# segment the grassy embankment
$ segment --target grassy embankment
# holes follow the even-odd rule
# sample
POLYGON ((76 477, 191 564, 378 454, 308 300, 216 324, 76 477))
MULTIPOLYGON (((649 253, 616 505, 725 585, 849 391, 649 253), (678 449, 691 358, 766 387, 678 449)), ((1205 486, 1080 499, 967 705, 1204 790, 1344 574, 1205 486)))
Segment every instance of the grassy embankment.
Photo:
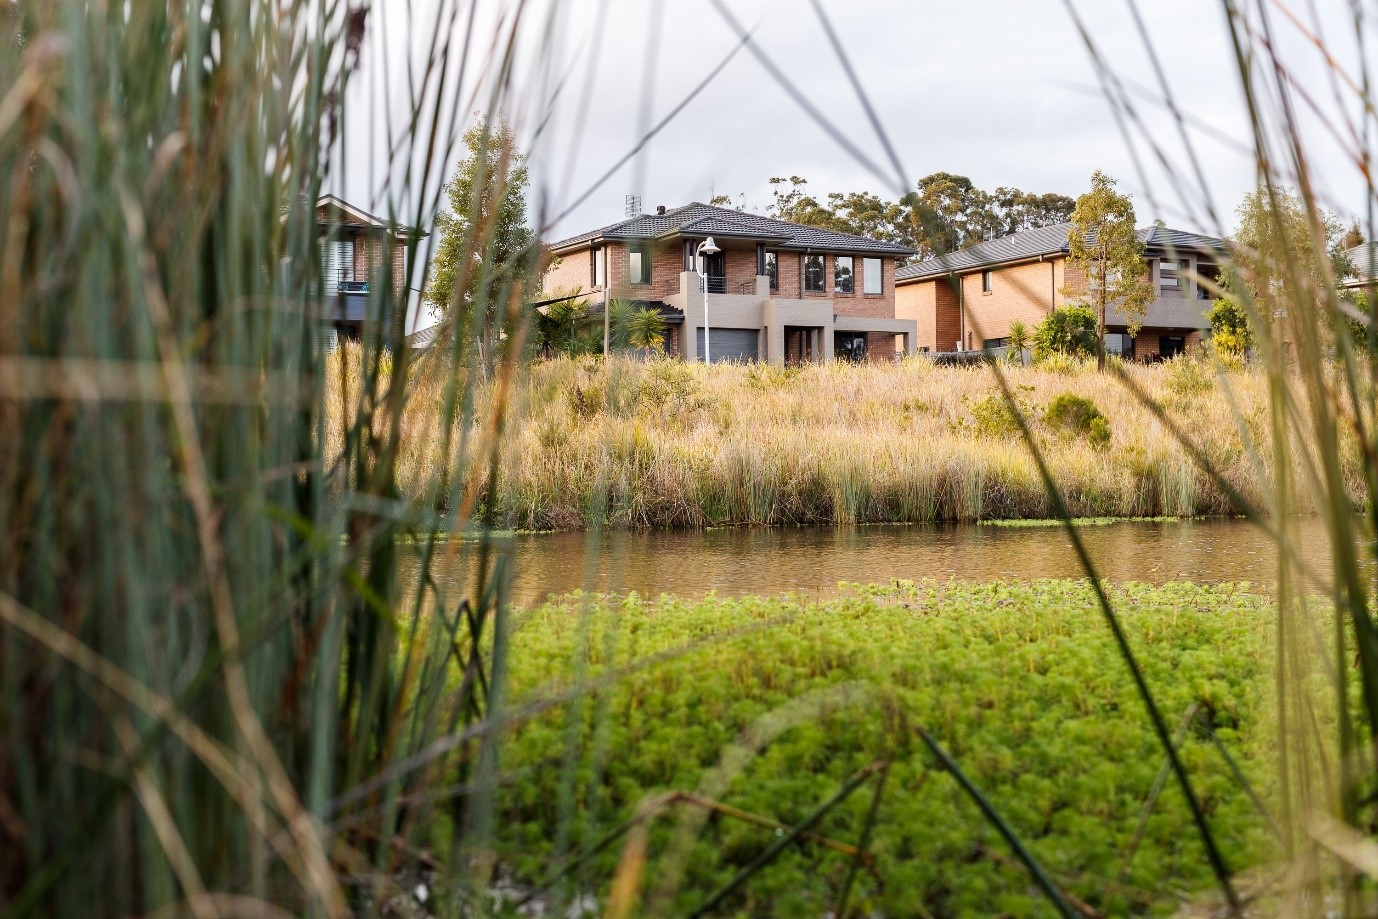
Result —
MULTIPOLYGON (((897 365, 837 365, 785 370, 762 365, 705 367, 673 361, 642 363, 559 360, 530 367, 514 394, 495 506, 500 524, 528 529, 576 529, 598 524, 626 527, 692 527, 739 524, 775 525, 1048 518, 1054 511, 988 368, 938 368, 919 358, 897 365)), ((1225 514, 1233 510, 1216 484, 1199 471, 1151 412, 1114 380, 1088 369, 1059 373, 1032 368, 1006 370, 1076 516, 1144 517, 1225 514), (1090 399, 1109 422, 1109 443, 1045 421, 1047 406, 1065 392, 1090 399)), ((1218 471, 1246 496, 1260 502, 1259 474, 1245 444, 1265 434, 1267 400, 1262 377, 1245 371, 1228 374, 1229 399, 1211 369, 1202 363, 1183 361, 1163 367, 1127 367, 1127 373, 1197 440, 1218 471)), ((410 448, 399 457, 399 479, 405 496, 421 498, 442 473, 438 436, 405 438, 410 448)), ((425 430, 439 402, 436 381, 420 373, 403 429, 425 430)))
MULTIPOLYGON (((1211 876, 1179 790, 1170 780, 1147 806, 1165 760, 1086 583, 1048 582, 970 586, 924 584, 862 589, 855 597, 805 606, 788 600, 618 601, 572 596, 527 613, 512 634, 509 699, 516 709, 630 666, 610 687, 580 695, 517 728, 504 748, 499 850, 523 884, 535 882, 627 818, 653 793, 696 790, 728 805, 793 825, 836 792, 850 776, 878 758, 892 762, 874 832, 875 875, 861 874, 848 915, 1044 915, 1053 913, 997 834, 918 740, 916 724, 932 732, 995 805, 1058 883, 1105 915, 1166 913, 1210 887, 1211 876), (725 779, 711 772, 748 733, 768 734, 772 717, 778 733, 725 779), (670 659, 644 665, 670 649, 670 659)), ((1117 588, 1114 599, 1160 705, 1174 726, 1196 704, 1200 710, 1180 749, 1233 871, 1246 871, 1274 855, 1266 825, 1209 738, 1212 730, 1266 800, 1272 774, 1267 710, 1272 609, 1245 588, 1183 585, 1117 588)), ((701 827, 679 880, 666 853, 673 826, 694 808, 669 808, 651 825, 644 897, 662 883, 675 889, 673 914, 686 914, 774 840, 771 829, 721 817, 701 827)), ((726 914, 821 915, 834 905, 848 868, 847 857, 811 844, 788 850, 725 905, 726 914)), ((856 842, 872 799, 869 786, 853 795, 814 829, 834 841, 856 842)), ((578 890, 606 896, 624 845, 621 839, 579 872, 578 890)))

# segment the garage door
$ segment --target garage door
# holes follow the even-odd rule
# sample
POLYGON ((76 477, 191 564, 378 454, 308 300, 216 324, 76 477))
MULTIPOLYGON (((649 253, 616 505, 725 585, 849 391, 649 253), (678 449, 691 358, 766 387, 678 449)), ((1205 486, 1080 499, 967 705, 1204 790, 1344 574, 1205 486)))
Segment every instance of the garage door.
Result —
MULTIPOLYGON (((714 363, 729 361, 742 362, 758 359, 758 329, 710 328, 711 358, 714 363)), ((700 362, 704 359, 705 343, 705 329, 697 328, 697 358, 700 362)))

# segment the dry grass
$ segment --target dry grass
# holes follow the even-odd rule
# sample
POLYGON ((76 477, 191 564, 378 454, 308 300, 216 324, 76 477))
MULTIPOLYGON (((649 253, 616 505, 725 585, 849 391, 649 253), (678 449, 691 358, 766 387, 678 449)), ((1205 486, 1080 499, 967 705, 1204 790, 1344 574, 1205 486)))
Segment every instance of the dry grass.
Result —
MULTIPOLYGON (((495 504, 498 519, 518 528, 656 527, 958 521, 1049 517, 1053 510, 1026 447, 1006 412, 990 369, 936 367, 923 358, 892 365, 835 365, 785 369, 761 365, 707 367, 675 361, 561 360, 531 366, 515 393, 495 504)), ((1032 367, 1006 370, 1048 453, 1056 477, 1078 516, 1214 515, 1235 510, 1215 482, 1200 471, 1149 410, 1111 378, 1082 367, 1063 374, 1032 367), (1054 430, 1040 419, 1054 397, 1069 392, 1091 399, 1110 421, 1111 443, 1099 449, 1086 437, 1054 430)), ((1253 455, 1249 445, 1263 436, 1267 401, 1264 378, 1247 370, 1226 371, 1198 361, 1182 361, 1163 366, 1125 369, 1193 437, 1228 481, 1245 497, 1260 501, 1270 470, 1253 455)), ((436 493, 445 465, 427 443, 439 443, 438 432, 422 435, 439 411, 440 363, 417 374, 404 424, 405 442, 416 445, 399 458, 399 485, 414 500, 436 493)), ((339 353, 332 379, 356 360, 347 348, 339 353)), ((481 394, 475 416, 483 418, 485 396, 481 394)))

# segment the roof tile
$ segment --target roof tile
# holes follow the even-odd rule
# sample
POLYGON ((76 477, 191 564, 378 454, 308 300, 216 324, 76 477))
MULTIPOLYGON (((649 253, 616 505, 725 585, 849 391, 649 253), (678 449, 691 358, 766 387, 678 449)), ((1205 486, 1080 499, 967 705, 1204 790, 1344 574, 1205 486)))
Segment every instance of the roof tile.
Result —
POLYGON ((818 228, 695 202, 659 214, 635 216, 608 226, 554 243, 551 248, 557 252, 599 239, 656 239, 676 235, 702 235, 743 236, 776 243, 779 248, 863 252, 905 256, 914 254, 914 250, 903 245, 818 228))
MULTIPOLYGON (((1017 232, 937 257, 920 261, 900 268, 896 275, 897 281, 919 280, 1043 256, 1068 253, 1069 222, 1017 232)), ((1178 251, 1223 252, 1226 244, 1222 239, 1154 225, 1137 230, 1137 235, 1149 248, 1159 250, 1174 249, 1178 251)))

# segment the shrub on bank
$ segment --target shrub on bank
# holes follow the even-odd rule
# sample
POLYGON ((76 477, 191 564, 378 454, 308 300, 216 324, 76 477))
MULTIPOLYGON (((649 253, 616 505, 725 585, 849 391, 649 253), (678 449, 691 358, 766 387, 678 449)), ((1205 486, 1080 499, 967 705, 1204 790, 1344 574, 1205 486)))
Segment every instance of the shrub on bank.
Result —
MULTIPOLYGON (((916 738, 916 724, 932 731, 1061 885, 1107 915, 1168 913, 1179 907, 1178 891, 1200 892, 1212 882, 1182 796, 1170 783, 1157 799, 1121 884, 1119 874, 1164 757, 1086 583, 1052 582, 971 585, 926 583, 864 589, 850 599, 807 605, 785 600, 604 600, 575 596, 527 613, 512 636, 511 704, 518 709, 625 667, 624 676, 525 723, 502 751, 503 769, 523 779, 502 791, 500 854, 524 885, 543 878, 554 860, 584 851, 654 794, 699 789, 732 744, 785 711, 797 713, 709 797, 789 825, 803 818, 860 769, 879 758, 892 763, 874 834, 875 876, 861 874, 849 915, 1052 915, 1006 846, 916 738), (555 828, 570 820, 566 845, 557 845, 555 828)), ((1267 602, 1241 588, 1179 585, 1115 589, 1113 598, 1165 717, 1174 725, 1195 705, 1199 714, 1180 749, 1233 871, 1260 863, 1272 850, 1263 822, 1211 743, 1212 731, 1255 783, 1265 780, 1270 611, 1267 602)), ((834 905, 848 865, 845 857, 805 844, 788 850, 726 906, 724 914, 821 915, 834 905)), ((768 828, 716 817, 697 833, 682 879, 673 880, 673 914, 684 915, 776 838, 768 828)), ((871 795, 857 792, 815 828, 822 836, 848 843, 856 841, 871 795)), ((666 846, 680 813, 672 810, 652 824, 646 877, 651 885, 664 879, 666 846)), ((622 848, 621 841, 594 859, 581 876, 584 891, 604 895, 622 848)))
POLYGON ((1045 422, 1054 429, 1073 436, 1082 437, 1095 447, 1106 447, 1110 442, 1111 434, 1107 419, 1092 400, 1072 393, 1061 393, 1050 403, 1044 415, 1045 422))

